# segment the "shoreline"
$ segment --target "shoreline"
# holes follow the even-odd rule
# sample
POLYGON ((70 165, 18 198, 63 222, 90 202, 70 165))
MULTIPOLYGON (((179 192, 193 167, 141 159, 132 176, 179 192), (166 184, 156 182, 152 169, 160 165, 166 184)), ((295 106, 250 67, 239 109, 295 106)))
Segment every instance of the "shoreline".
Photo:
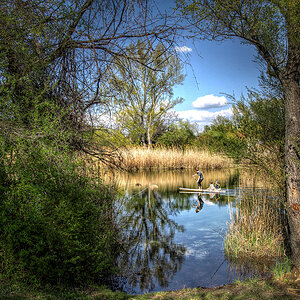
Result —
POLYGON ((295 272, 291 272, 277 279, 271 279, 267 280, 261 279, 251 279, 244 281, 240 281, 216 287, 208 288, 199 287, 191 289, 179 289, 179 290, 131 295, 124 292, 117 291, 113 292, 107 287, 94 286, 83 289, 79 288, 54 287, 48 286, 44 289, 15 283, 15 285, 0 279, 0 299, 69 299, 94 300, 98 299, 111 300, 115 299, 122 300, 173 299, 187 299, 191 300, 212 299, 255 299, 260 300, 267 299, 272 300, 276 299, 280 300, 285 299, 295 300, 300 298, 300 274, 295 272))

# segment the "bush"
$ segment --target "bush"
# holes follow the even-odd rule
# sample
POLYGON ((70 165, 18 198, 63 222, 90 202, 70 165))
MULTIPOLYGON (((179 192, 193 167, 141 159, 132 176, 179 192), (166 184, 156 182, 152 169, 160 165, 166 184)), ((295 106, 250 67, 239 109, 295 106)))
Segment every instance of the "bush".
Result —
POLYGON ((78 284, 82 285, 92 282, 103 283, 114 271, 113 267, 117 254, 115 232, 110 205, 113 198, 113 193, 92 178, 88 178, 80 174, 80 166, 67 154, 41 144, 27 146, 23 144, 14 149, 13 154, 2 153, 0 168, 2 198, 0 205, 0 262, 2 266, 2 275, 11 278, 28 280, 36 283, 67 284, 78 284))

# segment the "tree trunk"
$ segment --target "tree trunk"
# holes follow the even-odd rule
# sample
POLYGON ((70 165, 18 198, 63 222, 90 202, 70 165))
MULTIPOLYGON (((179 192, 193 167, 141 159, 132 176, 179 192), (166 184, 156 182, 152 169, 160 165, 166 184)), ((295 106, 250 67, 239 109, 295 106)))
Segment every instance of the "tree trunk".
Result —
POLYGON ((290 232, 290 243, 292 258, 292 264, 300 271, 300 94, 298 80, 293 78, 283 80, 285 96, 285 117, 286 123, 285 152, 286 182, 287 198, 286 207, 290 232))
POLYGON ((152 148, 152 140, 151 133, 152 121, 151 112, 149 118, 149 119, 147 123, 147 136, 148 148, 152 148))
POLYGON ((147 132, 147 136, 148 148, 152 148, 152 141, 150 132, 150 128, 148 126, 147 132))

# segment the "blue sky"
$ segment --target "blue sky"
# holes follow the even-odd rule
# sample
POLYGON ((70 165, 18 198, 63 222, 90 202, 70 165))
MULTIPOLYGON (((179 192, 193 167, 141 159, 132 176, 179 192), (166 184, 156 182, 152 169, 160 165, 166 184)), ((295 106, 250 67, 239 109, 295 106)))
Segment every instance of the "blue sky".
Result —
POLYGON ((179 117, 191 120, 190 121, 199 123, 200 127, 208 124, 218 115, 229 116, 231 113, 229 100, 226 94, 234 95, 238 98, 242 93, 246 94, 247 88, 258 88, 258 77, 260 72, 257 64, 253 62, 255 51, 252 47, 245 45, 241 45, 238 40, 232 41, 233 40, 220 43, 199 41, 195 44, 187 42, 178 47, 178 51, 187 50, 190 57, 189 62, 190 65, 185 65, 185 69, 186 77, 183 84, 174 88, 174 96, 184 98, 184 102, 176 106, 174 110, 178 112, 179 117))
MULTIPOLYGON (((184 70, 186 77, 183 84, 174 88, 174 97, 181 97, 185 99, 183 103, 176 106, 174 109, 178 113, 179 117, 198 123, 201 129, 208 124, 218 115, 229 116, 231 113, 229 101, 225 94, 233 94, 238 98, 242 93, 246 94, 246 88, 258 88, 259 66, 253 61, 256 53, 255 48, 249 45, 243 45, 237 40, 228 40, 223 42, 195 41, 187 40, 178 45, 178 52, 189 56, 189 65, 186 64, 184 70)), ((160 6, 163 10, 175 5, 175 0, 158 0, 160 6)))

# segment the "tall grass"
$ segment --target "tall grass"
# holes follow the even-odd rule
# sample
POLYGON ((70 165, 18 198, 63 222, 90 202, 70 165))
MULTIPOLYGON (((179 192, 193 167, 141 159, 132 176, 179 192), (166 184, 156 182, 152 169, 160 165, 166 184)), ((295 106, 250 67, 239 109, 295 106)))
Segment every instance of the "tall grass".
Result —
POLYGON ((239 201, 234 214, 232 208, 230 208, 230 215, 231 221, 229 225, 229 231, 225 238, 225 254, 230 258, 245 259, 257 259, 272 260, 276 258, 284 256, 284 244, 283 227, 281 215, 282 214, 280 202, 279 200, 270 198, 266 190, 248 188, 244 189, 240 190, 238 197, 239 201))
POLYGON ((287 257, 283 257, 285 258, 281 261, 277 261, 272 270, 272 274, 274 278, 279 279, 283 279, 286 274, 290 273, 292 269, 292 265, 290 259, 287 257))
POLYGON ((229 167, 232 163, 230 159, 224 156, 210 153, 210 152, 202 150, 188 149, 186 150, 161 148, 150 149, 144 148, 132 148, 123 153, 125 168, 131 170, 154 169, 193 169, 197 168, 204 169, 220 169, 225 167, 229 167))

